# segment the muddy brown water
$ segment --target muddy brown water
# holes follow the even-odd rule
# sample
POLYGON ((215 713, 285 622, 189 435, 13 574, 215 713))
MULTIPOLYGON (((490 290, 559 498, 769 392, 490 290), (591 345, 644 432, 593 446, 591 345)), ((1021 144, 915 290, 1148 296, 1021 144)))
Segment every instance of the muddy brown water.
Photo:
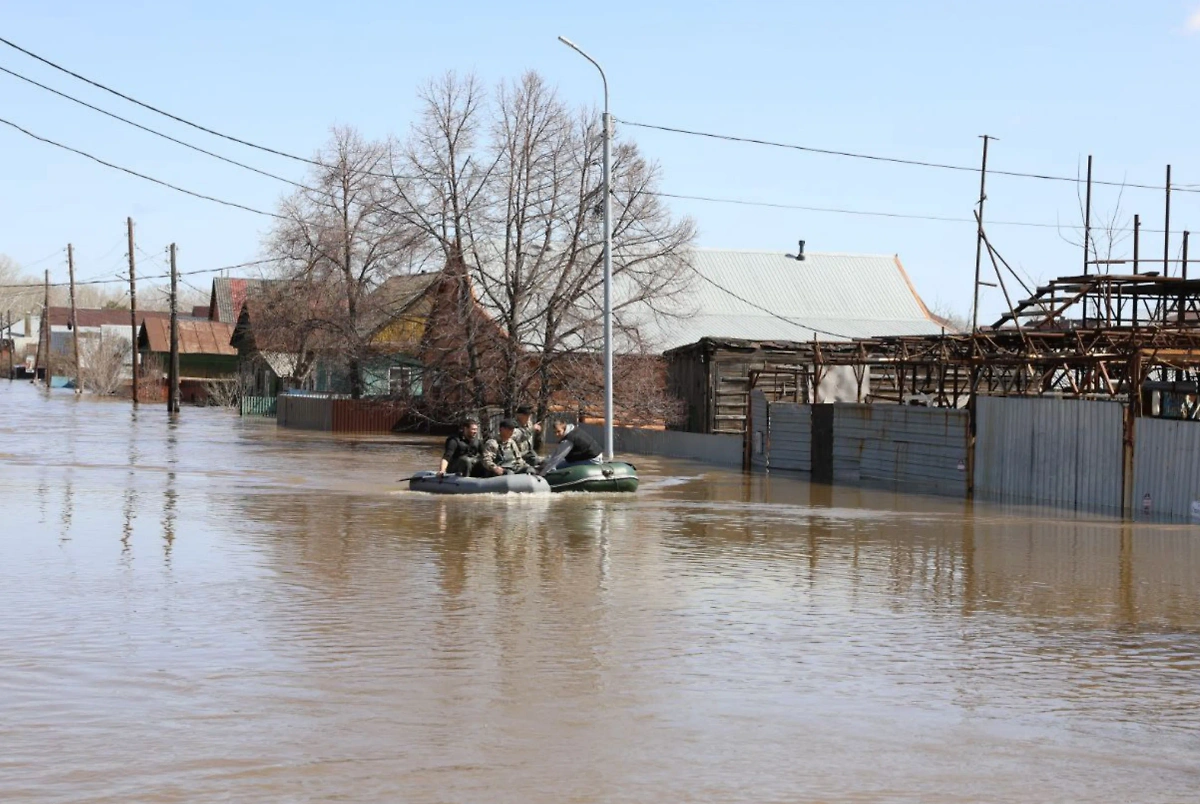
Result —
POLYGON ((811 485, 797 478, 751 476, 686 462, 639 458, 644 487, 634 496, 557 495, 547 498, 443 498, 398 491, 397 479, 433 463, 438 450, 427 438, 352 438, 280 431, 270 421, 190 408, 172 425, 162 408, 92 400, 0 380, 0 801, 87 802, 1195 801, 1200 798, 1200 528, 1146 525, 1023 508, 969 508, 964 501, 811 485))

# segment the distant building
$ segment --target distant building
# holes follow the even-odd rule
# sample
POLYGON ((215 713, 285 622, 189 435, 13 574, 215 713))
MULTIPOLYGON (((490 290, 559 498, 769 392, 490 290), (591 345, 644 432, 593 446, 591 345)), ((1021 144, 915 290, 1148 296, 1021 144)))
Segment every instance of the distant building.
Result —
MULTIPOLYGON (((756 376, 766 372, 778 386, 800 394, 794 383, 813 367, 797 357, 796 344, 886 336, 939 334, 948 325, 931 314, 914 287, 897 256, 810 253, 799 256, 773 252, 696 250, 690 262, 696 278, 675 303, 677 315, 648 319, 642 328, 642 338, 666 352, 669 389, 688 403, 687 429, 696 432, 744 433, 751 384, 756 376)), ((869 375, 854 376, 850 368, 827 369, 819 387, 820 402, 859 401, 870 393, 869 375)))
MULTIPOLYGON (((230 343, 234 326, 219 322, 181 317, 178 321, 178 342, 181 394, 182 401, 203 403, 207 400, 210 383, 236 383, 238 368, 238 352, 230 343)), ((139 331, 138 348, 144 370, 149 374, 151 370, 160 377, 166 377, 170 352, 170 321, 159 318, 150 318, 145 321, 139 331)))

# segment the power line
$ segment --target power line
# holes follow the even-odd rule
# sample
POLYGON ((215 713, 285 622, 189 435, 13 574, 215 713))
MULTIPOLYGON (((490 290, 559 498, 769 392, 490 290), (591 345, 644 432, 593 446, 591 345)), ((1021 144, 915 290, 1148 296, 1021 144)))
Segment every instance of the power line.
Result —
MULTIPOLYGON (((880 211, 858 210, 834 207, 825 207, 776 202, 759 201, 731 198, 671 193, 654 191, 640 191, 642 194, 665 198, 766 208, 889 218, 955 223, 969 223, 975 226, 975 220, 963 217, 941 216, 880 211)), ((1007 226, 1081 231, 1082 225, 1025 221, 1004 220, 986 221, 987 226, 1007 226)), ((1140 227, 1141 233, 1155 233, 1162 234, 1163 230, 1146 227, 1140 227)), ((1133 231, 1131 227, 1115 227, 1110 231, 1124 233, 1133 231)), ((1177 233, 1183 229, 1171 230, 1177 233)))
POLYGON ((22 47, 0 36, 0 42, 42 63, 88 84, 155 113, 204 132, 245 146, 294 160, 317 166, 322 166, 320 162, 257 144, 229 135, 214 130, 190 121, 143 102, 70 70, 22 47))
MULTIPOLYGON (((645 194, 666 198, 758 207, 878 217, 974 224, 974 220, 963 217, 957 217, 848 209, 844 208, 814 206, 717 197, 646 191, 645 194)), ((989 221, 989 225, 1000 225, 1045 228, 1082 228, 1080 227, 1064 227, 1058 224, 1018 221, 989 221)))
POLYGON ((106 161, 82 151, 38 135, 6 119, 0 118, 0 122, 36 140, 79 155, 105 166, 191 196, 223 205, 286 221, 285 216, 199 193, 106 161))
MULTIPOLYGON (((726 141, 766 146, 826 155, 838 156, 872 161, 978 174, 978 167, 885 156, 799 145, 755 138, 727 135, 668 126, 617 119, 621 123, 628 126, 726 141)), ((1086 183, 1083 178, 1058 175, 990 169, 987 174, 1081 184, 1086 183)), ((1163 191, 1165 186, 1094 180, 1095 185, 1163 191)), ((1195 185, 1172 185, 1173 190, 1181 192, 1200 192, 1200 189, 1192 189, 1195 185)))
MULTIPOLYGON (((144 102, 73 71, 22 47, 0 36, 0 43, 8 46, 50 67, 90 85, 150 111, 203 132, 238 144, 323 169, 330 167, 323 162, 254 143, 244 139, 223 133, 181 117, 144 102)), ((398 176, 391 173, 380 173, 369 171, 361 171, 366 175, 381 178, 414 180, 420 177, 406 176, 398 176)), ((236 162, 233 163, 278 179, 279 177, 236 162)), ((172 140, 188 147, 195 147, 178 140, 172 140)), ((227 161, 234 161, 212 154, 208 154, 227 161)), ((280 180, 295 184, 286 179, 280 180)), ((152 133, 159 133, 146 128, 152 133)))
MULTIPOLYGON (((177 273, 177 276, 190 276, 251 267, 277 262, 279 258, 267 258, 238 264, 208 269, 201 269, 177 273)), ((98 285, 120 283, 125 283, 129 281, 127 276, 118 276, 112 279, 93 280, 85 282, 75 282, 76 286, 87 285, 98 285)), ((24 283, 22 284, 8 284, 0 285, 0 289, 39 289, 47 286, 43 283, 24 283)), ((138 280, 170 279, 171 273, 154 275, 144 275, 138 276, 138 280)), ((69 286, 69 282, 50 282, 48 287, 64 287, 69 286)))
POLYGON ((192 150, 263 176, 286 183, 301 189, 313 190, 297 182, 234 160, 171 136, 128 119, 48 86, 1 66, 0 71, 53 94, 141 130, 192 150))

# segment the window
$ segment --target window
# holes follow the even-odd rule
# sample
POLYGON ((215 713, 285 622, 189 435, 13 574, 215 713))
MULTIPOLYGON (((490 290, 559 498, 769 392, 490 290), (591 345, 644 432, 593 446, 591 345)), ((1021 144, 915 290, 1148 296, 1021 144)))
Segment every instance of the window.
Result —
POLYGON ((421 367, 405 366, 394 366, 388 369, 389 392, 395 396, 411 396, 416 397, 423 395, 423 382, 422 371, 421 367))

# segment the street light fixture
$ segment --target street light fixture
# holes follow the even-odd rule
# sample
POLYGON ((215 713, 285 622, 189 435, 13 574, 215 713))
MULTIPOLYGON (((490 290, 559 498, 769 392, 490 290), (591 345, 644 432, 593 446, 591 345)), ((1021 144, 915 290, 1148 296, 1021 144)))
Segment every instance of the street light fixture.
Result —
POLYGON ((603 459, 607 462, 612 461, 614 455, 613 426, 613 351, 612 328, 612 250, 611 223, 611 166, 610 151, 612 131, 607 78, 603 69, 598 62, 567 38, 559 35, 558 40, 578 53, 597 68, 602 78, 604 93, 604 108, 602 118, 603 170, 603 229, 604 249, 603 254, 604 284, 603 332, 604 338, 604 451, 603 459))

